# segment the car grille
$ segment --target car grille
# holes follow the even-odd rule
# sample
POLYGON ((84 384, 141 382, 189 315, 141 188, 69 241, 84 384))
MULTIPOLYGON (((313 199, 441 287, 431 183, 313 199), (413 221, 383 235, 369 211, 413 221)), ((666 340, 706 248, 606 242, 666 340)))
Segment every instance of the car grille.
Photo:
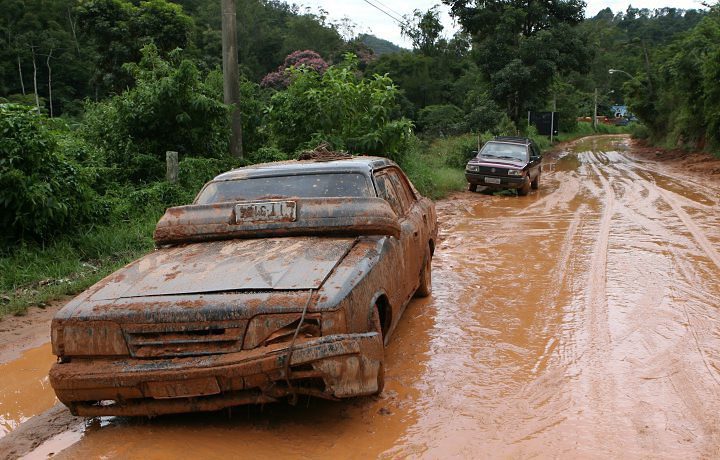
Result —
POLYGON ((481 174, 501 176, 507 176, 508 174, 508 169, 506 168, 490 167, 484 166, 480 166, 479 169, 478 173, 481 174))
POLYGON ((248 321, 237 321, 212 324, 170 324, 166 323, 147 325, 129 325, 123 328, 124 333, 131 356, 138 358, 162 358, 196 356, 229 353, 242 350, 244 332, 248 321))

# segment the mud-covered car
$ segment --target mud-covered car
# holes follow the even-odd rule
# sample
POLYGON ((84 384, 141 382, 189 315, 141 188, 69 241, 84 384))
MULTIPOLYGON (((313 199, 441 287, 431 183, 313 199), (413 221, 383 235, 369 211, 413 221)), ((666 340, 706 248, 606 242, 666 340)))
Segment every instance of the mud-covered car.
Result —
POLYGON ((157 249, 94 285, 60 310, 52 322, 52 347, 59 360, 50 370, 50 381, 59 399, 78 415, 142 415, 215 410, 236 405, 271 402, 302 395, 334 399, 379 393, 383 387, 384 346, 413 295, 428 296, 431 289, 431 261, 437 236, 436 212, 431 201, 419 195, 401 170, 391 161, 377 157, 351 157, 333 161, 298 161, 268 164, 234 170, 217 177, 203 187, 192 205, 167 209, 154 232, 157 249))
POLYGON ((484 145, 473 159, 467 163, 465 174, 469 190, 475 192, 478 186, 483 186, 492 189, 516 189, 518 194, 522 196, 527 195, 531 189, 538 189, 542 166, 542 159, 539 148, 530 138, 504 136, 495 138, 484 145))

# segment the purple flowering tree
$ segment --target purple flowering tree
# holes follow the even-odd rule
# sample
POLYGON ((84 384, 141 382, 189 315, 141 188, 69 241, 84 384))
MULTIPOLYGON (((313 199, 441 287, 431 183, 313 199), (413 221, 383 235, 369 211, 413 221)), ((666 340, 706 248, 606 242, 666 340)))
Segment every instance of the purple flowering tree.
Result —
POLYGON ((283 89, 290 85, 292 76, 288 69, 304 67, 316 71, 322 75, 329 66, 317 52, 310 50, 299 50, 292 53, 286 57, 282 65, 274 72, 267 74, 261 82, 261 86, 279 89, 283 89))

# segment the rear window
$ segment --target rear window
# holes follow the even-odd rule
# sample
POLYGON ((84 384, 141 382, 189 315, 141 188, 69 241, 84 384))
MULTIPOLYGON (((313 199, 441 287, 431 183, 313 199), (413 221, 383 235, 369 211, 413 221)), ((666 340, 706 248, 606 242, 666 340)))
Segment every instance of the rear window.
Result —
POLYGON ((208 204, 224 202, 241 201, 294 197, 305 198, 334 197, 375 197, 374 190, 365 175, 354 173, 326 173, 289 176, 278 176, 213 182, 209 184, 201 191, 196 200, 196 204, 208 204))
POLYGON ((523 145, 498 142, 487 142, 480 151, 477 157, 480 158, 488 158, 514 160, 527 161, 528 157, 527 152, 527 148, 523 145))

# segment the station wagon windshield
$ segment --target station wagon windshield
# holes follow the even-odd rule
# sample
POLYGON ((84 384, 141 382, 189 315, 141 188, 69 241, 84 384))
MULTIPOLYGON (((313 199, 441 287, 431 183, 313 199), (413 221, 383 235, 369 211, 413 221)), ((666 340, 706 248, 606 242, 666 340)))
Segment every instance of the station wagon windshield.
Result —
POLYGON ((500 159, 522 161, 527 161, 527 148, 523 145, 495 142, 487 142, 480 151, 477 157, 481 158, 500 159))
POLYGON ((263 177, 212 182, 202 190, 196 200, 196 204, 208 204, 224 202, 243 201, 290 197, 309 198, 332 197, 370 197, 375 196, 373 189, 364 175, 356 173, 322 173, 301 175, 263 177))

